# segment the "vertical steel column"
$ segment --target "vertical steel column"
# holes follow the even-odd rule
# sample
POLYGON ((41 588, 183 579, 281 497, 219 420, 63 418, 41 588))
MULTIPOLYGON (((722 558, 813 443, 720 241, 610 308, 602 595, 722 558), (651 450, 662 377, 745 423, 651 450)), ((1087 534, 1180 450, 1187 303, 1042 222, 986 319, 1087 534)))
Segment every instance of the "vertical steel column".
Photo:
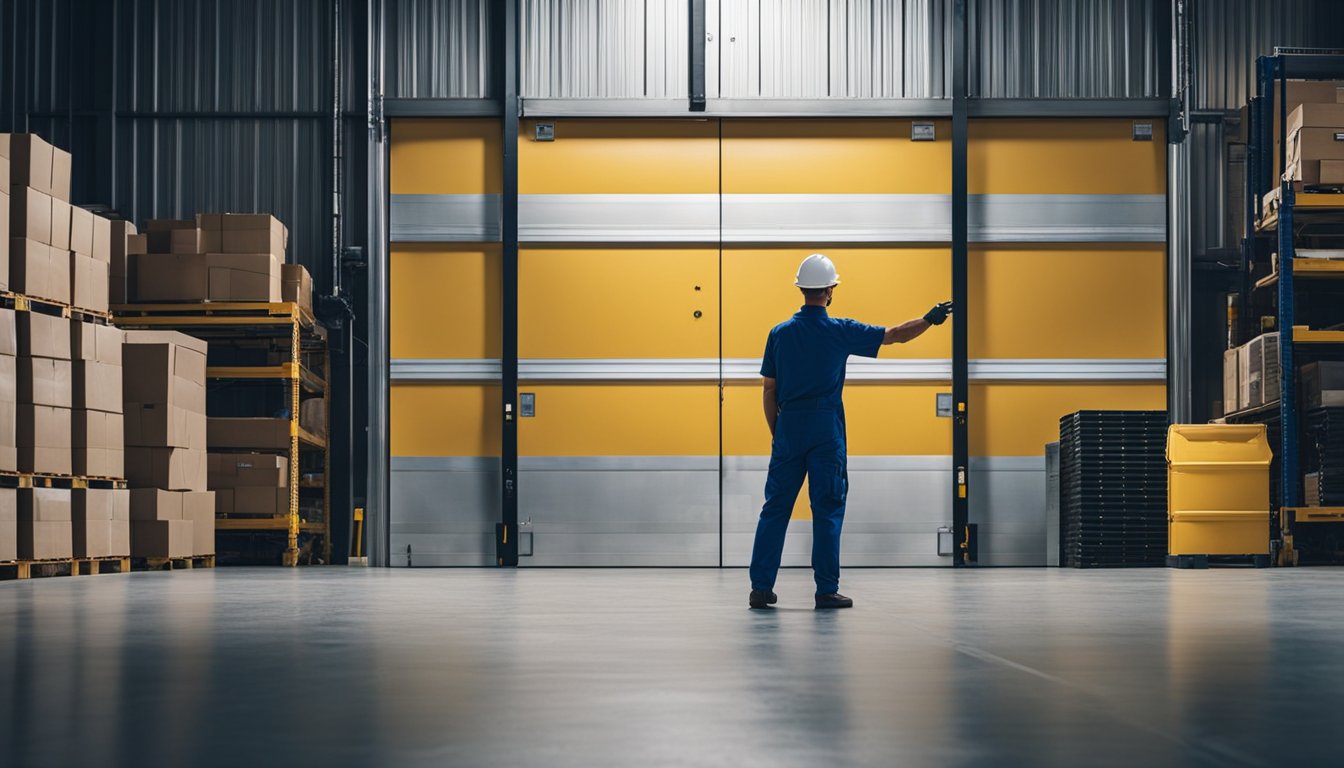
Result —
POLYGON ((1192 262, 1190 186, 1191 172, 1189 145, 1187 138, 1189 122, 1188 86, 1190 81, 1187 35, 1188 26, 1181 1, 1172 4, 1171 76, 1172 95, 1179 109, 1178 118, 1170 122, 1168 140, 1168 207, 1169 211, 1168 242, 1168 418, 1171 423, 1185 423, 1191 421, 1193 384, 1191 344, 1192 334, 1192 262))
POLYGON ((518 64, 518 0, 508 0, 503 4, 504 23, 500 25, 503 38, 501 42, 503 83, 502 112, 503 129, 501 222, 502 244, 502 440, 501 444, 502 518, 496 529, 497 563, 501 566, 516 566, 518 562, 518 448, 516 410, 518 382, 518 342, 517 319, 518 289, 518 159, 517 152, 519 125, 518 64))
MULTIPOLYGON (((1294 355, 1293 327, 1295 320, 1294 267, 1294 216, 1295 194, 1293 182, 1281 180, 1278 219, 1278 323, 1280 367, 1280 423, 1281 439, 1279 459, 1280 467, 1280 507, 1294 507, 1300 504, 1301 480, 1298 469, 1299 428, 1296 395, 1296 372, 1294 355)), ((1286 169, 1286 133, 1287 110, 1286 71, 1281 57, 1274 57, 1280 97, 1277 119, 1284 141, 1280 142, 1280 169, 1286 169)))
POLYGON ((967 0, 954 0, 953 33, 952 147, 952 298, 955 308, 952 323, 953 454, 953 527, 955 540, 953 566, 965 566, 967 553, 964 547, 969 538, 969 469, 968 394, 969 388, 968 355, 968 187, 967 156, 968 152, 967 71, 968 41, 967 0))
POLYGON ((689 55, 688 59, 689 83, 689 112, 704 112, 706 108, 706 67, 705 54, 706 32, 706 19, 705 0, 688 0, 689 10, 689 55))
POLYGON ((366 531, 370 566, 390 565, 390 449, 388 425, 390 372, 388 306, 388 242, 387 219, 388 189, 386 132, 383 116, 383 4, 381 0, 368 0, 368 64, 369 80, 367 109, 369 150, 368 163, 368 284, 367 305, 368 337, 368 373, 366 531))

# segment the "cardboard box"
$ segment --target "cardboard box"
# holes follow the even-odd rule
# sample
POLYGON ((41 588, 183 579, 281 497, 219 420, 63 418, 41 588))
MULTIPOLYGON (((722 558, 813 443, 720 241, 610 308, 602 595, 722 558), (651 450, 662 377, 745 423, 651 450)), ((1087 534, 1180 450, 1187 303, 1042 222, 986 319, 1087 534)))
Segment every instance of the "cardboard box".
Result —
POLYGON ((100 312, 107 312, 109 308, 110 282, 109 264, 97 260, 89 256, 70 252, 71 294, 71 305, 77 308, 100 312))
MULTIPOLYGON (((126 236, 125 254, 122 254, 128 256, 135 255, 142 255, 148 253, 148 242, 147 235, 135 233, 131 233, 126 236)), ((134 227, 127 222, 127 226, 134 227)))
POLYGON ((9 290, 10 256, 10 196, 4 189, 0 189, 0 290, 9 290))
POLYGON ((71 494, 70 489, 42 488, 20 488, 17 494, 18 558, 23 559, 45 559, 68 558, 73 557, 73 536, 71 494))
POLYGON ((14 309, 0 308, 0 355, 9 355, 13 356, 18 354, 17 315, 14 309))
POLYGON ((233 507, 228 513, 234 516, 275 517, 288 516, 290 507, 290 489, 284 488, 253 486, 242 486, 230 489, 233 499, 233 507))
MULTIPOLYGON (((137 238, 137 242, 145 242, 144 236, 140 235, 133 222, 117 219, 119 220, 107 220, 109 244, 108 262, 117 257, 124 257, 130 252, 128 245, 132 237, 137 238)), ((95 253, 95 257, 99 256, 95 253)))
POLYGON ((10 188, 10 237, 29 239, 49 246, 52 241, 52 198, 39 189, 30 186, 26 187, 16 185, 10 188))
POLYGON ((11 186, 11 182, 10 159, 5 155, 0 155, 0 190, 9 190, 11 186))
POLYGON ((287 457, 270 454, 250 453, 209 453, 208 458, 208 485, 213 490, 252 487, 289 488, 289 462, 287 457))
POLYGON ((210 301, 279 302, 282 298, 282 282, 281 263, 274 255, 267 253, 213 253, 206 256, 209 288, 208 297, 210 301))
POLYGON ((55 198, 68 204, 71 198, 72 157, 70 153, 53 146, 52 151, 51 184, 48 192, 55 198))
POLYGON ((206 450, 207 420, 205 414, 170 405, 159 403, 148 404, 129 402, 124 404, 125 433, 123 438, 127 447, 173 447, 206 450))
POLYGON ((16 560, 18 556, 17 547, 17 490, 12 488, 0 488, 0 562, 16 560))
MULTIPOLYGON (((206 355, 193 349, 174 344, 154 344, 128 343, 123 347, 123 368, 124 398, 126 402, 172 405, 199 413, 205 413, 205 387, 206 355)), ((128 342, 136 332, 126 332, 128 342)))
POLYGON ((209 299, 209 273, 205 256, 200 254, 165 254, 156 252, 133 257, 130 262, 135 273, 135 293, 137 302, 201 302, 209 299))
POLYGON ((179 519, 175 520, 153 521, 131 520, 131 553, 133 557, 152 558, 184 558, 191 557, 194 544, 193 521, 179 519))
POLYGON ((73 401, 73 378, 71 361, 46 358, 19 357, 17 368, 17 395, 19 404, 71 408, 73 401))
POLYGON ((10 184, 14 186, 22 185, 32 187, 50 195, 52 185, 53 147, 36 134, 17 134, 9 134, 10 184))
POLYGON ((311 398, 301 402, 299 419, 301 428, 317 436, 325 437, 327 430, 327 411, 325 398, 311 398))
POLYGON ((135 234, 128 234, 125 239, 125 252, 121 254, 113 253, 110 268, 110 304, 115 305, 127 304, 137 301, 136 282, 138 271, 135 261, 147 252, 147 239, 145 235, 135 234))
POLYGON ((63 360, 71 360, 71 320, 36 312, 16 312, 17 326, 18 355, 26 357, 42 357, 63 360))
POLYGON ((187 492, 182 494, 183 519, 192 521, 193 526, 193 556, 215 555, 215 500, 213 492, 205 492, 187 492))
POLYGON ((80 207, 71 207, 70 223, 69 250, 88 256, 92 256, 94 245, 94 214, 80 207))
POLYGON ((125 452, 123 432, 124 426, 122 414, 88 410, 73 410, 72 415, 72 471, 76 476, 125 478, 125 452))
POLYGON ((235 449, 265 451, 288 451, 290 447, 290 419, 254 418, 210 417, 208 421, 207 444, 210 449, 235 449))
POLYGON ((1320 408, 1337 408, 1344 407, 1344 361, 1323 361, 1310 363, 1299 368, 1302 390, 1302 400, 1305 411, 1320 408))
POLYGON ((1240 392, 1238 372, 1238 350, 1234 348, 1224 351, 1223 374, 1223 413, 1228 414, 1240 410, 1239 401, 1240 392))
POLYGON ((10 289, 32 296, 68 303, 70 289, 68 252, 56 251, 47 245, 33 240, 15 238, 11 240, 9 278, 10 289))
POLYGON ((1319 178, 1318 183, 1325 185, 1344 185, 1344 160, 1327 160, 1319 161, 1318 174, 1319 178))
POLYGON ((91 361, 79 360, 72 363, 72 407, 118 414, 123 411, 123 374, 121 366, 91 361))
POLYGON ((129 527, 129 491, 122 489, 73 489, 72 494, 73 547, 75 557, 124 557, 130 555, 129 527))
MULTIPOLYGON (((80 322, 71 322, 71 359, 103 363, 119 367, 122 365, 123 331, 114 326, 80 322)), ((120 382, 118 388, 120 392, 120 382)))
POLYGON ((110 264, 113 247, 112 245, 113 231, 112 222, 104 217, 95 215, 93 221, 93 249, 90 255, 96 260, 105 264, 110 264))
POLYGON ((72 411, 68 408, 20 404, 17 408, 16 437, 19 472, 68 475, 72 473, 72 411))
POLYGON ((206 452, 201 450, 182 448, 158 448, 130 447, 126 449, 125 462, 127 479, 134 487, 150 487, 168 490, 189 491, 204 491, 208 489, 206 452))
POLYGON ((71 221, 71 207, 68 202, 52 197, 51 202, 51 235, 50 244, 54 249, 62 251, 69 251, 70 247, 71 221))
POLYGON ((18 472, 17 440, 17 359, 9 355, 0 355, 0 471, 18 472))
POLYGON ((152 254, 169 254, 188 255, 205 253, 205 243, 200 230, 193 227, 189 228, 158 230, 150 230, 146 232, 148 243, 148 251, 152 254))
POLYGON ((129 490, 130 508, 130 520, 135 521, 159 521, 183 519, 182 493, 153 488, 133 488, 129 490))
POLYGON ((307 269, 301 265, 295 264, 283 264, 282 269, 282 301, 296 303, 311 312, 312 308, 312 291, 311 278, 307 269))
POLYGON ((238 254, 265 253, 273 256, 280 262, 285 261, 285 249, 283 236, 275 232, 264 230, 225 230, 222 234, 220 248, 222 252, 238 254))
MULTIPOLYGON (((127 347, 135 345, 172 345, 182 350, 194 353, 199 357, 190 359, 183 357, 174 362, 186 367, 180 369, 174 368, 175 375, 194 375, 197 370, 204 376, 204 363, 208 348, 208 344, 205 340, 177 331, 137 330, 128 330, 123 332, 123 345, 127 347)), ((128 350, 123 349, 123 355, 128 350)))

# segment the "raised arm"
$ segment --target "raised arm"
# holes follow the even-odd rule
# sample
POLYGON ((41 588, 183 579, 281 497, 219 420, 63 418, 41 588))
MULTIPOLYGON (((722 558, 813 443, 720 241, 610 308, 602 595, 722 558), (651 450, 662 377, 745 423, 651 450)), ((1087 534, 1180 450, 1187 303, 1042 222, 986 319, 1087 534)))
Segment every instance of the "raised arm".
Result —
POLYGON ((918 337, 934 325, 941 325, 952 312, 953 307, 951 302, 943 302, 933 308, 921 318, 911 320, 894 327, 887 327, 884 335, 883 344, 906 343, 918 337))

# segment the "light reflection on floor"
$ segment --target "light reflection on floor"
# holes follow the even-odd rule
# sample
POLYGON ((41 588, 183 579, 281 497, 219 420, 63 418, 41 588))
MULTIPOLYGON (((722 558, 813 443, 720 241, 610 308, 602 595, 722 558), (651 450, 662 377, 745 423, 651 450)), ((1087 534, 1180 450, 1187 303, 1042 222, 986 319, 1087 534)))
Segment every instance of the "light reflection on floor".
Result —
POLYGON ((745 574, 736 570, 218 570, 0 582, 0 684, 0 764, 472 766, 805 765, 1240 765, 1337 764, 1333 746, 1344 687, 1344 571, 1317 569, 1254 571, 849 570, 843 587, 859 604, 850 612, 810 611, 810 576, 790 569, 781 578, 778 610, 746 611, 745 574))

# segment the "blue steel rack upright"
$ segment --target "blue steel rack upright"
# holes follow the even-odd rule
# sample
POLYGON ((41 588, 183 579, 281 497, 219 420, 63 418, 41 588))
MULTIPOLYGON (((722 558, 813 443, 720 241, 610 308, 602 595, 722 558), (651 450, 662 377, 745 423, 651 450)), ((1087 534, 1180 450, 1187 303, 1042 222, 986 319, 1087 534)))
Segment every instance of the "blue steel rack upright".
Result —
MULTIPOLYGON (((1296 520, 1291 511, 1302 506, 1299 450, 1301 429, 1296 383, 1296 345, 1308 339, 1295 336, 1295 226, 1299 212, 1296 183, 1273 177, 1271 154, 1274 149, 1272 121, 1277 119, 1283 141, 1278 143, 1278 169, 1286 168, 1288 100, 1280 97, 1278 115, 1273 114, 1275 88, 1285 94, 1288 80, 1344 80, 1344 56, 1335 51, 1325 53, 1299 49, 1277 49, 1275 54, 1257 59, 1257 96, 1251 101, 1246 162, 1246 208, 1245 237, 1243 241, 1239 303, 1240 341, 1251 335, 1253 281, 1257 232, 1270 228, 1263 198, 1277 183, 1279 194, 1273 225, 1278 245, 1276 329, 1279 335, 1279 402, 1280 440, 1275 449, 1279 463, 1280 530, 1281 564, 1297 563, 1292 541, 1296 520)), ((1344 343, 1344 332, 1339 332, 1339 337, 1311 332, 1312 341, 1344 343)), ((1344 195, 1339 195, 1339 204, 1313 208, 1344 216, 1344 195)))

